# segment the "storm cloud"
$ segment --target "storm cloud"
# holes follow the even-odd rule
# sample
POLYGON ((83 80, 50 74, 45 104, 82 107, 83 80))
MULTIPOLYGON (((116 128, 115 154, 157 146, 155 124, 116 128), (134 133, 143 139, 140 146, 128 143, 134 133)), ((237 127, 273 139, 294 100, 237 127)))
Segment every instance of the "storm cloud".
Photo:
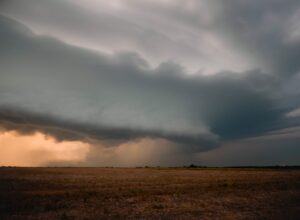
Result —
POLYGON ((30 134, 37 131, 55 137, 57 141, 78 140, 89 143, 101 142, 105 146, 122 145, 147 138, 167 141, 181 147, 181 152, 197 153, 210 150, 251 138, 259 138, 278 130, 295 128, 300 125, 299 115, 300 75, 300 30, 298 25, 300 10, 299 1, 226 1, 188 1, 186 8, 181 9, 180 2, 113 1, 107 4, 91 0, 84 6, 78 1, 3 1, 0 12, 0 66, 0 123, 3 130, 15 130, 22 134, 30 134), (151 10, 142 15, 141 11, 151 10))

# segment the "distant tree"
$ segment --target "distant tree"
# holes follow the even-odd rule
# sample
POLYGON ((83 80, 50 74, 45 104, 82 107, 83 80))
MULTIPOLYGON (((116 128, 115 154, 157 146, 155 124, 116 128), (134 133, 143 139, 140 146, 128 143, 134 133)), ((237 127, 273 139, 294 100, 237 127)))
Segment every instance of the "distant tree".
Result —
POLYGON ((197 168, 197 166, 193 164, 191 164, 191 166, 190 164, 188 168, 197 168))

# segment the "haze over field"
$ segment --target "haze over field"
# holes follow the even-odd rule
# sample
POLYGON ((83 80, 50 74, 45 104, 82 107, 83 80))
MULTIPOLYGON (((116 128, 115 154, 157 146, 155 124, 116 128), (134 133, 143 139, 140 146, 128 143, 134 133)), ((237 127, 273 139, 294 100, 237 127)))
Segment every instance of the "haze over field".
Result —
POLYGON ((142 166, 146 165, 179 166, 193 163, 212 166, 300 164, 300 0, 294 0, 186 0, 159 0, 147 1, 133 0, 87 1, 73 0, 1 0, 0 5, 0 165, 37 166, 142 166))

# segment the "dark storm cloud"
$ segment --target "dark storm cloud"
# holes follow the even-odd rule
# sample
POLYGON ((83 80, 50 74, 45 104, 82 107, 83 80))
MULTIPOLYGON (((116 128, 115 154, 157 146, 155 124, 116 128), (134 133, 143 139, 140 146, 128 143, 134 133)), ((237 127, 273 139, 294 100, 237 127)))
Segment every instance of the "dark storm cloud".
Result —
MULTIPOLYGON (((191 7, 181 8, 179 2, 175 1, 161 5, 157 2, 128 1, 125 10, 113 11, 109 8, 99 9, 101 13, 90 12, 69 1, 4 1, 1 11, 5 16, 0 16, 0 66, 0 122, 3 129, 16 130, 23 134, 38 131, 54 136, 58 140, 80 140, 90 142, 100 140, 110 145, 146 138, 166 139, 172 142, 180 144, 189 152, 202 151, 218 147, 225 143, 237 141, 243 138, 260 136, 275 130, 299 126, 300 122, 296 110, 300 107, 299 92, 300 77, 299 73, 300 41, 297 37, 297 15, 300 11, 298 1, 227 1, 203 1, 208 5, 193 1, 191 7), (214 75, 188 74, 186 68, 200 65, 213 71, 218 70, 214 75), (99 45, 110 52, 126 50, 134 52, 103 53, 99 45), (27 25, 39 33, 44 33, 52 36, 34 34, 27 25), (151 8, 151 12, 141 16, 138 11, 146 11, 151 8), (155 68, 149 60, 159 63, 155 68), (160 22, 154 22, 154 17, 158 17, 160 22), (178 12, 183 19, 178 19, 178 12), (176 64, 178 60, 184 65, 176 64), (94 51, 88 48, 95 46, 94 51)), ((93 6, 97 1, 87 1, 93 6)))
POLYGON ((39 131, 47 135, 55 137, 57 141, 62 141, 67 140, 71 141, 78 140, 90 143, 94 143, 99 140, 103 146, 108 146, 118 144, 145 137, 154 138, 164 138, 188 146, 187 151, 195 151, 209 149, 215 147, 216 143, 212 136, 201 135, 191 136, 176 134, 164 134, 160 131, 145 131, 127 128, 117 128, 103 127, 100 125, 91 123, 89 124, 82 124, 61 119, 55 118, 51 118, 51 116, 46 115, 34 114, 19 110, 4 109, 0 110, 0 125, 2 129, 10 131, 11 130, 17 131, 18 133, 27 135, 39 131))
POLYGON ((146 62, 136 54, 118 54, 111 56, 96 53, 66 45, 54 39, 35 35, 24 26, 2 16, 1 21, 2 66, 1 75, 1 119, 8 129, 14 127, 22 131, 39 129, 60 139, 83 138, 107 139, 125 141, 142 137, 166 138, 172 141, 198 147, 198 150, 206 149, 217 146, 218 139, 235 138, 257 134, 270 130, 281 116, 281 112, 274 107, 272 91, 278 84, 276 78, 256 71, 240 74, 225 72, 210 76, 186 76, 181 67, 173 63, 163 63, 155 69, 149 69, 146 62))

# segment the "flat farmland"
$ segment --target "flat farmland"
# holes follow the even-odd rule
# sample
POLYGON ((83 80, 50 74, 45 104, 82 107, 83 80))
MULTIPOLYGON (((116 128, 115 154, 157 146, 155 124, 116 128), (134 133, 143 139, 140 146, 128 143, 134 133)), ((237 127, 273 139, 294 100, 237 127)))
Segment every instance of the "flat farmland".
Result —
POLYGON ((0 219, 92 219, 300 219, 300 169, 279 169, 213 168, 201 169, 167 168, 7 168, 0 168, 0 219))

